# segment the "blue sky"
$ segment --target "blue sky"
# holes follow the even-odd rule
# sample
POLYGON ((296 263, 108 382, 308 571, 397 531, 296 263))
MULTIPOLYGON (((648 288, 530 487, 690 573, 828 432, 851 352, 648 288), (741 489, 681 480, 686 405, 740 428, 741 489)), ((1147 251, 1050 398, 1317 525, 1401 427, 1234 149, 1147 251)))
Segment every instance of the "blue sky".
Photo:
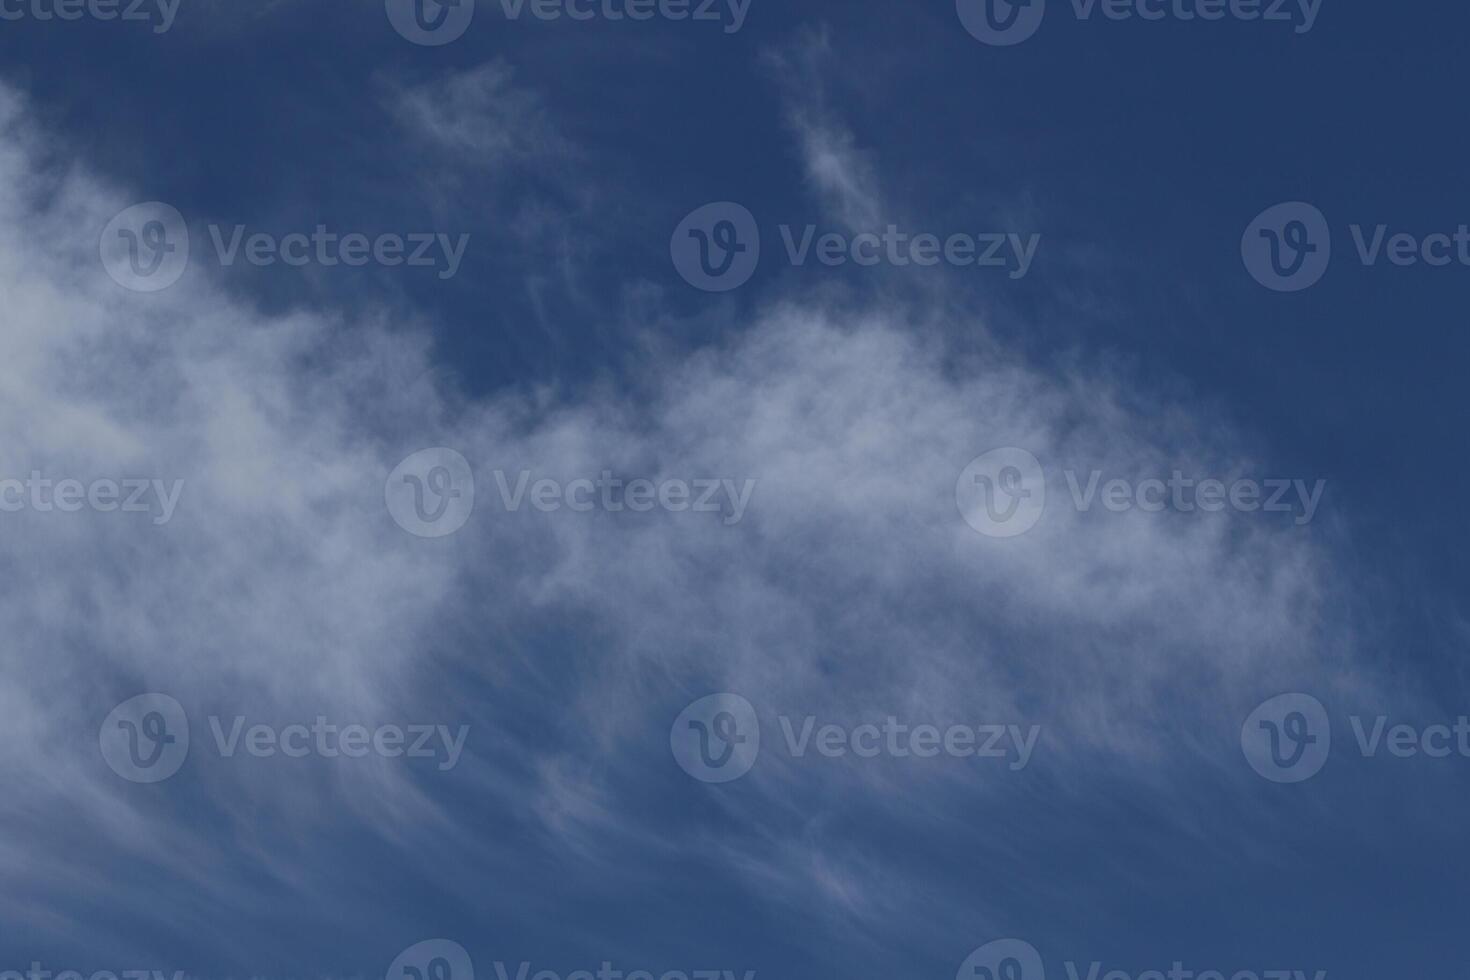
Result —
POLYGON ((0 414, 0 558, 8 572, 0 660, 0 969, 238 977, 485 978, 597 969, 743 976, 1043 980, 1012 940, 1036 949, 1046 976, 1295 970, 1340 979, 1449 976, 1460 967, 1467 753, 1465 513, 1449 499, 1470 474, 1458 445, 1470 253, 1455 98, 1467 10, 1280 4, 1285 20, 1241 17, 1270 3, 1033 1, 1040 27, 1016 44, 988 43, 981 1, 712 4, 719 19, 615 18, 628 0, 553 20, 484 0, 456 40, 421 45, 394 27, 408 0, 186 0, 133 17, 54 19, 50 0, 0 2, 0 414), (317 720, 425 733, 422 753, 371 748, 352 758, 298 729, 317 720), (1324 259, 1320 280, 1280 292, 1258 280, 1270 241, 1303 245, 1324 259), (925 725, 1001 746, 998 758, 948 747, 918 758, 908 737, 925 725), (743 281, 699 289, 681 272, 725 257, 743 281), (1001 257, 999 267, 950 258, 954 237, 1001 257), (359 265, 341 260, 348 234, 366 242, 359 265), (80 484, 74 508, 47 495, 80 484), (911 261, 926 234, 938 259, 911 261))

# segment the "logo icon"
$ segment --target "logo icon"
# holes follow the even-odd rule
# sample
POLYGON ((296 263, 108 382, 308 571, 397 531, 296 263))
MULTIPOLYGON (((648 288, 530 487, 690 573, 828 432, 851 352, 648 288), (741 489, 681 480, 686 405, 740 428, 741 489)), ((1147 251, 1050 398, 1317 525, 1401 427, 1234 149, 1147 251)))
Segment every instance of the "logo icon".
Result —
POLYGON ((125 288, 138 292, 155 292, 173 285, 182 275, 189 261, 189 233, 181 212, 170 205, 154 201, 132 206, 115 215, 103 229, 99 242, 99 253, 104 268, 112 279, 125 288))
POLYGON ((1022 940, 1006 939, 991 942, 977 949, 966 959, 957 972, 955 980, 1045 980, 1044 964, 1038 951, 1030 944, 1022 940))
POLYGON ((974 459, 961 473, 955 488, 956 503, 962 517, 974 530, 989 537, 1008 538, 1027 533, 1040 519, 1045 508, 1046 490, 1045 479, 1039 460, 1027 450, 1002 447, 974 459))
POLYGON ((174 775, 184 763, 189 751, 189 725, 182 704, 168 695, 151 693, 137 696, 121 703, 108 714, 99 730, 99 746, 104 760, 120 776, 135 783, 157 783, 174 775))
POLYGON ((1301 202, 1289 202, 1266 209, 1247 228, 1241 243, 1243 260, 1249 273, 1265 287, 1280 292, 1294 292, 1306 289, 1317 283, 1326 272, 1331 258, 1331 230, 1323 213, 1312 205, 1301 202))
POLYGON ((1046 0, 957 0, 956 6, 961 21, 966 30, 980 41, 995 46, 1009 46, 1018 44, 1030 38, 1039 29, 1044 18, 1046 0))
POLYGON ((424 46, 441 46, 459 39, 469 27, 475 13, 475 0, 386 0, 386 11, 391 24, 400 35, 412 43, 424 46))
POLYGON ((390 515, 405 531, 423 538, 438 538, 454 533, 467 522, 473 510, 475 497, 474 477, 468 461, 458 452, 445 448, 433 448, 414 453, 401 462, 390 474, 385 484, 385 502, 390 515))
POLYGON ((1241 735, 1242 748, 1248 762, 1260 776, 1277 783, 1299 783, 1311 778, 1321 771, 1329 756, 1331 745, 1331 726, 1326 710, 1320 701, 1310 695, 1293 693, 1280 695, 1263 703, 1246 719, 1241 735))
POLYGON ((473 966, 470 956, 464 948, 456 942, 444 939, 433 939, 419 942, 404 951, 394 960, 385 976, 385 980, 473 980, 473 966))
POLYGON ((760 232, 754 216, 741 205, 729 202, 718 202, 696 209, 678 225, 671 241, 671 254, 676 270, 690 285, 707 292, 725 292, 739 287, 749 280, 758 266, 760 253, 760 232))
POLYGON ((675 721, 670 733, 671 749, 678 764, 694 778, 707 783, 726 783, 744 776, 755 763, 760 748, 760 726, 753 707, 744 697, 722 692, 699 699, 684 709, 675 721))

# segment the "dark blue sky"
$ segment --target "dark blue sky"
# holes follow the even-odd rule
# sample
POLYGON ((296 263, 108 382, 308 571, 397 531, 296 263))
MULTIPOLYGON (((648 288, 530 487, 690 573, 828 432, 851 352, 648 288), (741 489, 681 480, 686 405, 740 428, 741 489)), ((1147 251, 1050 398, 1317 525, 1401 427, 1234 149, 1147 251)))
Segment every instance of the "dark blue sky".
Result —
MULTIPOLYGON (((1068 961, 1119 969, 1326 970, 1333 980, 1450 976, 1463 965, 1466 758, 1362 758, 1348 716, 1386 714, 1422 727, 1465 714, 1466 516, 1455 492, 1470 476, 1460 442, 1470 266, 1362 264, 1350 228, 1451 235, 1470 220, 1458 103, 1470 9, 1324 2, 1310 32, 1277 23, 1084 20, 1055 0, 1035 37, 1007 48, 972 38, 949 0, 753 0, 745 25, 510 19, 484 0, 464 38, 438 48, 408 44, 371 0, 183 1, 170 31, 117 22, 0 21, 0 79, 24 104, 4 137, 29 155, 5 170, 18 255, 6 281, 67 283, 50 245, 67 218, 68 176, 84 174, 118 202, 166 201, 186 216, 195 249, 177 307, 102 297, 85 314, 173 324, 188 361, 101 333, 80 339, 82 374, 53 374, 53 418, 76 397, 120 425, 151 418, 159 454, 202 488, 227 486, 192 469, 230 444, 322 461, 311 487, 325 487, 370 454, 389 462, 460 435, 484 501, 496 467, 711 469, 762 480, 747 524, 664 541, 622 515, 587 531, 568 515, 501 514, 506 526, 424 543, 392 531, 398 583, 362 600, 359 641, 405 651, 392 669, 357 668, 332 598, 358 587, 345 571, 311 580, 332 615, 295 633, 272 668, 209 642, 249 620, 271 645, 273 556, 349 552, 340 536, 285 533, 324 500, 304 490, 266 519, 189 515, 199 537, 146 545, 173 556, 218 546, 225 567, 191 603, 130 599, 127 616, 104 615, 97 582, 45 579, 77 609, 74 621, 16 612, 14 638, 67 649, 66 668, 3 660, 18 702, 74 693, 78 753, 112 704, 143 690, 188 689, 196 745, 238 681, 256 715, 311 716, 313 683, 393 692, 394 711, 474 727, 461 779, 418 768, 364 789, 311 759, 276 793, 274 770, 202 756, 162 788, 106 783, 133 825, 188 829, 176 863, 72 813, 93 796, 4 810, 12 838, 57 864, 9 864, 15 908, 0 919, 0 967, 169 968, 200 976, 376 976, 418 939, 454 938, 486 979, 495 961, 549 968, 755 969, 759 978, 949 978, 976 946, 1014 936, 1038 947, 1054 980, 1068 961), (1327 482, 1317 519, 1305 528, 1238 515, 1205 531, 1181 514, 1017 538, 1039 551, 1001 551, 954 520, 949 481, 973 456, 1002 445, 1036 446, 1045 465, 1166 476, 1172 467, 1327 482), (742 683, 761 718, 766 756, 781 749, 777 714, 940 720, 951 696, 1044 725, 1036 760, 1018 774, 955 761, 792 762, 723 786, 693 781, 669 759, 669 724, 692 699, 742 683), (869 212, 914 231, 1041 234, 1035 263, 1023 279, 967 267, 792 267, 783 257, 779 225, 853 231, 869 212), (280 235, 314 228, 472 236, 456 276, 405 268, 201 268, 211 223, 280 235), (1301 786, 1260 780, 1241 759, 1241 720, 1283 690, 1312 693, 1328 706, 1335 749, 1326 770, 1301 786), (721 200, 745 205, 761 226, 763 259, 748 285, 719 295, 690 288, 670 261, 670 234, 694 208, 721 200), (1293 294, 1264 289, 1241 261, 1241 233, 1269 206, 1309 201, 1328 217, 1333 262, 1320 283, 1293 294), (295 380, 259 382, 263 423, 183 434, 173 393, 274 366, 295 380), (266 358, 265 325, 322 323, 332 342, 266 358), (948 506, 943 543, 922 534, 935 499, 948 506), (196 644, 184 668, 138 649, 196 644), (346 349, 365 366, 346 380, 328 366, 346 349), (336 646, 340 676, 300 652, 336 646), (802 473, 852 505, 818 504, 802 473), (415 590, 431 579, 435 612, 421 616, 415 590), (105 631, 126 629, 136 644, 110 650, 105 631), (216 316, 228 341, 189 329, 216 316), (436 400, 406 402, 427 373, 436 400)), ((4 460, 16 472, 71 458, 67 445, 35 435, 39 449, 4 460)), ((12 535, 12 569, 50 550, 46 527, 12 535)), ((139 553, 110 535, 95 539, 103 566, 139 553)))

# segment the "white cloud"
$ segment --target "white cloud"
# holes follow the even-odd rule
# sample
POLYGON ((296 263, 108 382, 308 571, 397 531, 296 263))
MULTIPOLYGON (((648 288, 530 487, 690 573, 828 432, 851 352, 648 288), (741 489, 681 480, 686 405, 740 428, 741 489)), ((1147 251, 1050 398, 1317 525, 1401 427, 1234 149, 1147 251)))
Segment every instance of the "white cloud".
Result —
MULTIPOLYGON (((391 765, 340 768, 330 782, 281 767, 194 765, 191 777, 146 796, 114 777, 96 755, 95 726, 116 701, 142 690, 167 690, 193 709, 201 742, 208 710, 382 722, 429 711, 446 724, 477 713, 462 779, 518 820, 543 821, 547 835, 626 869, 642 850, 717 856, 722 872, 793 902, 816 895, 871 920, 914 884, 879 854, 853 861, 821 839, 786 840, 772 821, 799 792, 889 800, 960 775, 848 765, 802 770, 770 752, 734 799, 752 837, 711 841, 707 827, 640 829, 619 780, 659 778, 670 769, 666 743, 644 737, 664 725, 670 694, 735 689, 766 709, 862 717, 897 712, 921 720, 1032 719, 1048 725, 1039 765, 1062 771, 1104 754, 1145 765, 1178 753, 1157 734, 1189 711, 1200 724, 1227 724, 1238 702, 1332 650, 1344 631, 1325 597, 1340 586, 1318 534, 1234 515, 1080 514, 1056 507, 1033 533, 1006 543, 975 535, 954 510, 953 481, 970 458, 999 445, 1027 446, 1051 467, 1096 465, 1130 474, 1233 472, 1249 465, 1216 421, 1130 392, 1126 380, 1080 370, 1052 377, 1003 352, 958 359, 928 330, 938 312, 870 305, 859 315, 799 302, 769 307, 728 346, 658 358, 630 385, 532 401, 501 398, 450 409, 432 386, 429 343, 418 331, 303 314, 268 319, 230 298, 197 265, 170 291, 146 296, 121 291, 96 265, 96 233, 129 196, 81 172, 47 178, 34 161, 40 137, 6 95, 0 149, 0 408, 9 437, 0 451, 0 475, 149 476, 187 481, 176 518, 162 528, 121 514, 0 514, 0 557, 13 572, 0 604, 6 689, 0 690, 0 816, 20 833, 0 850, 6 916, 58 931, 77 851, 129 855, 233 908, 258 900, 237 877, 202 873, 225 853, 253 855, 262 871, 302 896, 327 894, 345 873, 313 860, 308 842, 326 826, 368 828, 391 845, 413 824, 444 828, 444 866, 516 857, 479 833, 479 820, 391 765), (627 476, 759 480, 747 517, 732 528, 709 514, 504 514, 491 473, 525 468, 566 481, 610 469, 627 476), (477 466, 480 499, 470 525, 444 542, 409 538, 384 513, 381 482, 399 458, 431 445, 453 445, 477 466), (538 662, 553 624, 560 671, 550 693, 538 662), (513 706, 541 720, 529 729, 499 718, 513 706), (486 687, 462 693, 467 670, 486 687)), ((865 222, 875 199, 867 176, 828 180, 813 170, 850 221, 865 222)), ((472 150, 503 145, 456 113, 424 124, 438 139, 472 150)), ((494 69, 450 88, 480 113, 503 81, 494 69)), ((201 913, 173 899, 158 908, 187 929, 201 913)), ((107 899, 124 887, 91 882, 107 899)))

